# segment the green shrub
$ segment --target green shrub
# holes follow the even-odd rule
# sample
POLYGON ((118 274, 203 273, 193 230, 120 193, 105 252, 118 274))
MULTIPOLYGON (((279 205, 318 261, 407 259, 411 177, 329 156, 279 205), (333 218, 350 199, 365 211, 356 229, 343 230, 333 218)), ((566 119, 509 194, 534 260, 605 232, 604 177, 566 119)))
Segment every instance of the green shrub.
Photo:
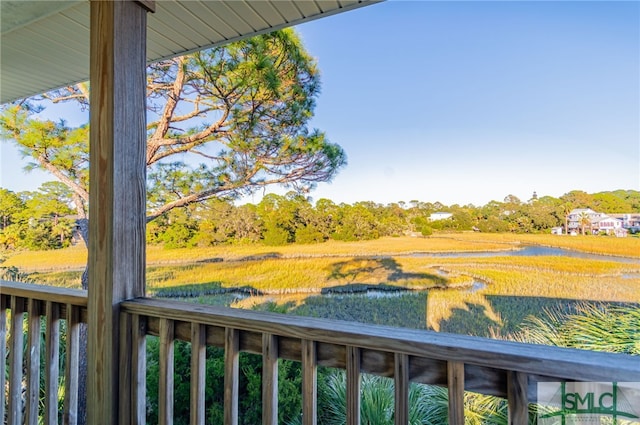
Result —
MULTIPOLYGON (((392 379, 365 374, 361 376, 361 424, 391 425, 394 423, 394 383, 392 379)), ((409 424, 413 425, 432 424, 445 424, 448 420, 448 388, 430 385, 411 384, 409 391, 409 424)), ((326 385, 319 393, 319 410, 322 414, 318 422, 324 425, 341 425, 346 423, 346 375, 343 370, 332 372, 326 376, 326 385)), ((466 392, 464 401, 465 407, 465 425, 481 425, 488 424, 497 425, 508 424, 507 404, 505 400, 496 397, 466 392)))
POLYGON ((525 342, 598 351, 614 352, 635 355, 640 355, 640 308, 636 305, 624 305, 590 304, 584 303, 577 306, 573 312, 567 312, 559 310, 546 310, 546 314, 541 317, 530 316, 523 322, 523 330, 513 335, 512 339, 525 342))
MULTIPOLYGON (((261 389, 262 377, 262 356, 248 353, 240 353, 239 406, 239 425, 252 425, 261 423, 262 417, 261 389)), ((207 347, 206 354, 205 393, 206 423, 219 424, 224 423, 224 352, 222 348, 207 347)), ((190 344, 182 341, 176 341, 174 349, 174 425, 189 425, 190 405, 190 369, 191 353, 190 344)), ((278 369, 279 401, 279 424, 301 415, 301 369, 299 363, 285 360, 279 360, 278 369)), ((155 337, 148 337, 147 342, 147 423, 158 423, 159 340, 155 337)))
POLYGON ((272 225, 270 226, 266 226, 266 229, 263 235, 263 244, 270 246, 279 246, 286 245, 289 241, 289 236, 290 236, 288 231, 276 225, 272 225))

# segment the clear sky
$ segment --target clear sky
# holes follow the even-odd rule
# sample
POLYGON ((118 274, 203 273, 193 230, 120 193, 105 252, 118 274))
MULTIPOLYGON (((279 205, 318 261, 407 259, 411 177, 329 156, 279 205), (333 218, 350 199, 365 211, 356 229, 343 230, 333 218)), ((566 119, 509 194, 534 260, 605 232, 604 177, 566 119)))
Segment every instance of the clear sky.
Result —
MULTIPOLYGON (((604 1, 471 2, 389 1, 302 25, 297 27, 309 52, 318 59, 323 87, 312 123, 347 151, 349 163, 330 184, 321 184, 311 195, 314 199, 327 198, 340 202, 373 201, 383 203, 417 201, 482 205, 512 194, 526 202, 535 190, 539 196, 558 196, 575 189, 591 192, 621 189, 640 190, 640 3, 604 1)), ((3 143, 0 186, 15 190, 35 189, 43 180, 41 174, 23 175, 18 155, 3 143)))

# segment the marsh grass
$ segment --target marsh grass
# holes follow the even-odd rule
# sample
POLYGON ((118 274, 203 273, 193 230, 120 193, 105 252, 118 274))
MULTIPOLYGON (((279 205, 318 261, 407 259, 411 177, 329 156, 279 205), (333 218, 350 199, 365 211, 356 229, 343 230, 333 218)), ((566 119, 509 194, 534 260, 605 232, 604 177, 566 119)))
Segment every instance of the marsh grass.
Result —
POLYGON ((246 261, 232 261, 174 266, 149 267, 147 284, 150 291, 165 290, 186 285, 215 284, 217 288, 226 289, 243 288, 261 294, 314 293, 338 288, 358 290, 358 286, 366 285, 370 288, 385 285, 401 288, 414 289, 469 287, 475 279, 491 283, 484 294, 539 296, 542 288, 549 297, 562 297, 571 294, 583 299, 627 301, 640 298, 640 289, 633 279, 627 279, 622 276, 640 272, 640 265, 572 258, 554 257, 499 257, 474 259, 470 262, 462 258, 443 259, 402 257, 386 258, 357 257, 348 259, 325 257, 312 258, 282 258, 246 261), (447 271, 446 277, 438 273, 438 269, 447 271))
POLYGON ((43 271, 72 270, 84 268, 87 262, 88 255, 85 247, 79 245, 77 246, 56 250, 42 251, 23 251, 10 254, 6 260, 1 264, 4 266, 14 266, 19 268, 24 271, 43 271))
POLYGON ((430 291, 428 298, 428 327, 435 330, 483 336, 491 336, 499 330, 506 332, 515 332, 527 315, 540 315, 544 309, 571 306, 578 302, 636 303, 640 298, 640 279, 628 279, 623 276, 630 270, 637 270, 637 265, 572 258, 554 257, 515 257, 503 258, 491 258, 473 259, 473 262, 466 263, 460 259, 449 259, 438 267, 463 275, 470 275, 487 282, 487 287, 472 293, 465 291, 430 291))
MULTIPOLYGON (((245 245, 229 245, 201 248, 167 249, 157 246, 148 246, 147 251, 148 266, 193 263, 208 263, 221 261, 287 258, 322 257, 389 256, 414 253, 465 252, 477 252, 520 249, 523 245, 536 245, 565 248, 592 253, 640 258, 640 238, 622 238, 591 236, 567 236, 515 234, 463 233, 438 234, 427 238, 417 237, 389 237, 368 241, 350 242, 330 241, 318 244, 271 247, 257 244, 245 245)), ((63 249, 48 251, 24 251, 10 254, 2 266, 14 266, 26 271, 48 271, 82 269, 87 262, 87 250, 81 245, 63 249)))
POLYGON ((74 288, 79 289, 81 286, 82 271, 75 270, 71 270, 67 271, 41 272, 32 272, 28 274, 30 282, 53 286, 68 288, 74 288))
MULTIPOLYGON (((270 247, 257 244, 245 245, 229 245, 201 248, 167 249, 157 246, 148 246, 147 251, 147 260, 149 265, 175 264, 268 258, 293 258, 304 257, 393 255, 414 253, 497 251, 516 249, 527 244, 566 248, 593 253, 640 258, 640 238, 622 238, 586 236, 518 235, 512 234, 466 233, 439 234, 427 238, 417 237, 388 237, 369 241, 349 242, 329 241, 325 243, 305 245, 290 245, 279 247, 270 247)), ((86 264, 87 251, 82 245, 51 251, 26 251, 10 254, 3 266, 15 266, 28 271, 38 270, 45 271, 82 268, 86 264)))
MULTIPOLYGON (((386 238, 374 241, 351 243, 329 242, 325 244, 266 247, 256 245, 172 250, 150 247, 148 252, 147 293, 152 296, 188 299, 199 302, 220 304, 222 296, 226 304, 241 308, 263 308, 345 319, 369 317, 374 322, 485 336, 495 332, 513 332, 527 315, 560 305, 568 305, 577 301, 634 303, 640 299, 640 264, 556 256, 502 256, 467 258, 430 257, 407 255, 416 252, 447 252, 501 249, 510 250, 528 243, 582 246, 598 253, 613 253, 622 248, 640 252, 640 238, 621 239, 602 237, 565 237, 537 235, 512 235, 461 233, 425 238, 386 238), (392 297, 388 300, 376 299, 376 306, 366 299, 340 302, 316 295, 328 292, 357 292, 365 289, 430 290, 418 296, 425 307, 409 313, 405 324, 397 323, 393 311, 407 311, 401 304, 412 298, 392 297), (384 303, 390 303, 389 312, 374 317, 357 307, 374 310, 384 303), (471 291, 473 281, 484 282, 486 287, 471 291)), ((56 286, 80 287, 81 270, 68 270, 77 262, 58 264, 57 270, 48 272, 39 271, 30 273, 32 280, 56 286)), ((73 248, 68 250, 51 251, 39 256, 24 252, 9 259, 16 264, 35 265, 35 259, 50 267, 60 253, 64 259, 82 255, 82 250, 73 248)))
POLYGON ((355 290, 362 285, 373 287, 386 285, 399 288, 422 289, 446 285, 445 280, 433 271, 425 270, 420 271, 415 267, 405 271, 396 259, 365 258, 359 257, 348 259, 326 257, 293 259, 287 258, 244 261, 233 261, 195 264, 173 267, 165 266, 149 268, 147 284, 150 291, 167 290, 172 287, 181 287, 187 284, 211 284, 213 278, 220 289, 244 288, 248 291, 263 294, 320 293, 326 290, 339 288, 348 291, 351 286, 355 290))

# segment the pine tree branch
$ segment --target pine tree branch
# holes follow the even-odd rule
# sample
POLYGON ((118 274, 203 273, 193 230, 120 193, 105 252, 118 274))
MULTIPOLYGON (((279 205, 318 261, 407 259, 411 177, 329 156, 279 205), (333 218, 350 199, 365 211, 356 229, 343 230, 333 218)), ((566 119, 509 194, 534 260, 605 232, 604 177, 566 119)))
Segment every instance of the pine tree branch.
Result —
POLYGON ((45 169, 51 173, 63 183, 66 185, 85 202, 88 203, 89 201, 89 194, 87 190, 81 186, 75 181, 69 177, 58 168, 54 165, 43 155, 38 155, 37 160, 40 165, 45 169))

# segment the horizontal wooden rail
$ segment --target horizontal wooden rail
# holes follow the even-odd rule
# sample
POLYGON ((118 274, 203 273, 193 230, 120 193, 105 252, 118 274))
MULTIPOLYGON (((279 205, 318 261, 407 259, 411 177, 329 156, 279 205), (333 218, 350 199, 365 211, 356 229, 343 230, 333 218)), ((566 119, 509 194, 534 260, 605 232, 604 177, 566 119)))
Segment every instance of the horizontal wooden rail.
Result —
POLYGON ((39 304, 38 308, 45 312, 47 302, 51 302, 60 307, 60 313, 64 318, 67 306, 73 306, 77 308, 79 313, 79 321, 83 323, 87 323, 87 291, 76 289, 52 287, 44 285, 16 282, 0 280, 0 295, 5 296, 14 296, 18 301, 23 303, 23 307, 27 310, 29 300, 36 300, 39 304))
MULTIPOLYGON (((224 328, 232 328, 241 331, 241 350, 262 353, 262 333, 271 333, 285 339, 280 348, 281 357, 300 361, 301 344, 302 340, 312 340, 325 347, 318 347, 320 363, 328 363, 333 366, 330 361, 322 362, 324 353, 343 351, 345 346, 356 346, 371 352, 370 357, 364 354, 362 361, 370 364, 366 372, 393 377, 393 354, 398 353, 429 360, 423 364, 444 366, 444 378, 441 382, 446 382, 446 362, 455 361, 485 369, 475 369, 487 373, 491 370, 516 371, 536 376, 579 381, 640 381, 640 363, 637 358, 621 354, 596 352, 459 335, 341 321, 296 316, 294 320, 287 315, 151 299, 139 299, 122 302, 122 311, 150 318, 162 318, 176 321, 176 337, 187 342, 190 338, 190 324, 183 333, 179 322, 204 324, 214 328, 206 330, 208 345, 224 346, 224 328), (292 350, 285 350, 287 342, 292 346, 292 350), (385 367, 373 363, 386 363, 385 367)), ((430 381, 428 372, 411 369, 410 374, 412 381, 430 381)), ((339 361, 334 364, 344 367, 339 361)))

